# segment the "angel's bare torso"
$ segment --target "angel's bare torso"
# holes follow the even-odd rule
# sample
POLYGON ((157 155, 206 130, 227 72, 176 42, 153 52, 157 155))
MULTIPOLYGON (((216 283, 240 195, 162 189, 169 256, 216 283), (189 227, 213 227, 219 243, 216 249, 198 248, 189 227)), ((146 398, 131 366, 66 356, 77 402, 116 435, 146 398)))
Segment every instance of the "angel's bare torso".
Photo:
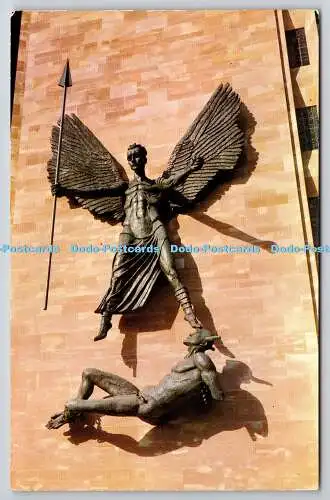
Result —
MULTIPOLYGON (((135 238, 144 238, 149 236, 157 230, 164 227, 160 219, 159 214, 158 207, 161 201, 161 192, 155 181, 145 178, 134 178, 129 184, 125 194, 125 203, 124 207, 125 213, 125 218, 123 224, 123 229, 122 233, 133 236, 135 238)), ((166 237, 165 228, 162 235, 166 237)))

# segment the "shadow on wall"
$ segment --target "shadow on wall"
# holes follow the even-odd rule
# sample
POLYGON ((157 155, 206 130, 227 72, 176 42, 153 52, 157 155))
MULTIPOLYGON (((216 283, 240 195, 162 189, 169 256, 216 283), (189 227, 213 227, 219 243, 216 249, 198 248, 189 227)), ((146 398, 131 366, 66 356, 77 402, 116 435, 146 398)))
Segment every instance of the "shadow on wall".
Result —
POLYGON ((214 401, 208 412, 200 410, 200 405, 186 409, 172 421, 167 424, 155 427, 146 433, 140 441, 123 434, 115 434, 104 431, 101 426, 101 417, 94 415, 88 415, 85 422, 71 424, 69 431, 64 433, 72 444, 78 445, 89 440, 95 440, 100 443, 108 443, 122 449, 127 452, 141 456, 153 456, 162 455, 184 447, 193 447, 200 446, 204 441, 221 432, 232 431, 245 428, 253 441, 257 440, 257 436, 268 437, 268 421, 262 404, 254 395, 240 387, 242 383, 255 382, 271 386, 269 382, 254 377, 250 368, 244 363, 234 360, 227 360, 222 372, 218 375, 226 397, 221 401, 214 401))
MULTIPOLYGON (((218 179, 218 187, 209 192, 207 200, 199 203, 195 210, 188 214, 193 218, 222 234, 246 243, 257 246, 266 251, 270 251, 273 241, 265 241, 244 232, 234 226, 214 219, 205 213, 212 204, 216 202, 230 189, 231 185, 246 183, 255 169, 258 161, 258 153, 252 145, 252 138, 256 125, 256 120, 245 104, 241 103, 239 125, 245 136, 245 145, 243 151, 236 167, 232 172, 226 172, 221 174, 218 179)), ((172 290, 165 278, 162 274, 156 284, 146 305, 136 312, 128 313, 122 316, 119 323, 120 332, 124 334, 121 353, 124 363, 133 370, 133 375, 136 376, 137 364, 137 333, 142 332, 169 330, 173 324, 178 312, 179 307, 172 290)), ((203 287, 196 263, 191 253, 179 254, 180 260, 176 262, 179 274, 182 278, 184 284, 188 289, 198 317, 206 329, 220 335, 203 297, 203 287)), ((179 225, 176 216, 168 223, 168 233, 171 242, 177 245, 189 244, 189 242, 182 242, 178 233, 179 225)), ((217 347, 223 354, 234 357, 222 344, 218 343, 217 347)), ((191 329, 187 322, 187 331, 191 329)))

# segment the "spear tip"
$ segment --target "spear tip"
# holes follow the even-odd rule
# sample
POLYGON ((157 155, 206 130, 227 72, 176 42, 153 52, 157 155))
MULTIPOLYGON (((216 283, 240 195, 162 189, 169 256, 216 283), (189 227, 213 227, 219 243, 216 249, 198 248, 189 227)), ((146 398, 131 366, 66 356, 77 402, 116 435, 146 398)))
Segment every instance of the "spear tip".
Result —
POLYGON ((59 86, 64 87, 68 87, 72 86, 72 81, 69 63, 69 59, 67 59, 62 75, 58 84, 59 86))

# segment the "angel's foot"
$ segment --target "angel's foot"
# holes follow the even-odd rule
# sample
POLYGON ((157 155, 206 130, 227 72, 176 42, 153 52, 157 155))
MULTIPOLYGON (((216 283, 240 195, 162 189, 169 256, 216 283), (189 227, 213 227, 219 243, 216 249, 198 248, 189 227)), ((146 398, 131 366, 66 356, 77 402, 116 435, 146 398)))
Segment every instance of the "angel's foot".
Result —
POLYGON ((177 300, 181 306, 183 310, 185 320, 194 328, 202 328, 202 324, 198 319, 194 311, 188 292, 186 288, 182 286, 175 291, 175 296, 177 300))
POLYGON ((189 310, 185 311, 185 315, 184 318, 188 323, 189 321, 190 326, 196 329, 201 328, 202 328, 202 323, 199 321, 192 308, 189 310))
POLYGON ((202 328, 202 324, 201 323, 198 319, 195 313, 194 308, 190 303, 183 305, 184 313, 184 317, 187 322, 189 322, 190 326, 196 329, 201 328, 202 328))
POLYGON ((94 341, 98 341, 103 339, 107 337, 108 332, 111 328, 112 326, 111 319, 112 315, 107 313, 103 313, 102 316, 99 333, 94 337, 94 341))

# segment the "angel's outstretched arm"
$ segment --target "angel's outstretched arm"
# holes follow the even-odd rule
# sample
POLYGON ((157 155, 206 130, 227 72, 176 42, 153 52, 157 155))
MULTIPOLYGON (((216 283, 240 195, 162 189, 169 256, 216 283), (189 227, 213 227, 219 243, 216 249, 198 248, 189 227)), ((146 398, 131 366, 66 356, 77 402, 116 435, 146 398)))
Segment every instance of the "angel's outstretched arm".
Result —
POLYGON ((53 186, 52 193, 57 195, 58 197, 65 196, 78 196, 81 198, 91 198, 108 197, 108 196, 112 197, 122 196, 125 192, 128 186, 127 182, 121 180, 108 187, 96 187, 92 189, 74 188, 67 189, 59 183, 53 186))
POLYGON ((173 174, 169 177, 162 176, 156 180, 155 185, 151 186, 151 190, 155 190, 164 191, 174 186, 179 182, 183 180, 186 176, 196 170, 200 169, 203 164, 203 160, 201 157, 197 158, 193 157, 189 165, 184 169, 180 172, 173 174))

